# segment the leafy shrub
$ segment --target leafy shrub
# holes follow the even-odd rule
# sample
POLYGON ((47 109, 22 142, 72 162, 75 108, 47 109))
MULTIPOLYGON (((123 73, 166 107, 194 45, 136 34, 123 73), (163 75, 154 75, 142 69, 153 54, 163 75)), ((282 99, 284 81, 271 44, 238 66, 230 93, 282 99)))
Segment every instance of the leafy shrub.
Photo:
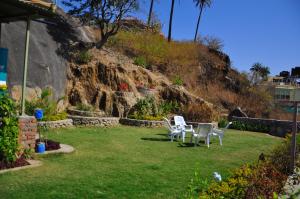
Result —
POLYGON ((42 119, 45 121, 54 121, 63 120, 67 118, 67 113, 65 112, 61 112, 59 113, 58 113, 54 115, 47 115, 42 119))
POLYGON ((134 64, 141 66, 145 68, 148 68, 149 64, 148 64, 146 59, 144 58, 146 57, 140 56, 136 57, 134 59, 134 64))
POLYGON ((2 121, 0 125, 0 161, 10 162, 14 162, 16 159, 16 155, 19 149, 18 140, 18 134, 19 136, 18 127, 18 122, 16 116, 16 107, 13 101, 6 95, 4 96, 0 96, 0 118, 2 118, 2 121))
POLYGON ((46 88, 44 89, 43 89, 40 97, 34 100, 31 101, 27 101, 26 99, 25 107, 25 111, 27 115, 34 115, 35 109, 39 108, 43 110, 44 112, 44 116, 43 120, 46 121, 48 120, 53 121, 57 119, 60 120, 66 119, 67 118, 67 114, 65 113, 59 113, 57 110, 57 102, 53 100, 52 99, 52 89, 50 88, 46 88))
POLYGON ((261 124, 257 123, 259 124, 252 124, 240 121, 233 121, 233 123, 231 127, 231 128, 244 131, 248 131, 259 132, 269 133, 271 129, 270 126, 268 126, 261 124))
POLYGON ((194 176, 191 180, 188 185, 188 190, 186 194, 185 193, 185 198, 189 198, 190 199, 194 198, 198 198, 199 193, 201 193, 207 190, 210 184, 210 181, 206 178, 207 179, 203 179, 200 177, 198 172, 194 172, 194 176))
POLYGON ((129 114, 129 118, 147 120, 160 120, 171 112, 173 112, 178 109, 178 104, 175 102, 165 102, 158 104, 153 96, 146 96, 146 98, 142 99, 140 99, 132 109, 129 114))
MULTIPOLYGON (((259 198, 272 198, 283 192, 283 188, 286 182, 288 175, 292 173, 289 169, 290 163, 290 138, 287 138, 284 142, 273 150, 270 155, 266 156, 262 153, 259 158, 259 162, 254 164, 247 164, 234 171, 230 177, 220 182, 212 182, 207 188, 197 189, 200 196, 200 198, 246 198, 254 199, 259 198)), ((300 141, 300 136, 297 136, 297 154, 299 153, 300 141)), ((197 180, 201 182, 201 179, 197 180)), ((190 192, 190 186, 188 192, 190 192)))
POLYGON ((169 101, 171 102, 165 101, 167 102, 162 102, 159 106, 159 111, 162 115, 166 115, 170 113, 174 113, 179 111, 180 106, 179 105, 176 101, 169 101))
POLYGON ((225 118, 221 118, 218 123, 218 127, 221 128, 227 127, 225 126, 228 124, 228 120, 225 118))
POLYGON ((183 81, 180 76, 179 77, 178 75, 174 77, 172 81, 173 84, 175 85, 182 86, 183 85, 183 81))
POLYGON ((94 107, 88 104, 79 103, 77 104, 76 105, 76 109, 82 111, 94 111, 94 107))
POLYGON ((91 53, 87 50, 83 50, 82 52, 81 50, 78 54, 77 58, 77 62, 81 64, 85 64, 89 63, 92 59, 93 57, 91 53))
POLYGON ((207 105, 205 102, 198 104, 190 104, 184 107, 181 113, 188 121, 195 122, 210 122, 214 120, 216 116, 212 108, 207 105))

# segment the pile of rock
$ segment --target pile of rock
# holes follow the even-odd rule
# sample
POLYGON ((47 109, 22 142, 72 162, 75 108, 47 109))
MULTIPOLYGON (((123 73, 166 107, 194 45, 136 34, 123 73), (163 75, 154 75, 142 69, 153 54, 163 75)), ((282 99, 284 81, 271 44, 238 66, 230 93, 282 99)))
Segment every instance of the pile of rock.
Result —
POLYGON ((74 125, 77 126, 91 126, 106 127, 115 126, 119 125, 119 117, 106 117, 104 112, 98 111, 84 111, 72 109, 68 109, 68 111, 67 111, 69 114, 68 118, 72 120, 74 125))

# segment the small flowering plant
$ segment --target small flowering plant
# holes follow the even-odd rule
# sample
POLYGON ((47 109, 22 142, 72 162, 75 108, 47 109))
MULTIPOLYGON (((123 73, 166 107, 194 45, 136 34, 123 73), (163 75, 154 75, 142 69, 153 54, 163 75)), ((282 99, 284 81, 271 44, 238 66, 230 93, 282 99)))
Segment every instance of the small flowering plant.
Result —
POLYGON ((124 92, 128 92, 129 90, 129 85, 126 83, 124 82, 119 85, 119 90, 124 92))

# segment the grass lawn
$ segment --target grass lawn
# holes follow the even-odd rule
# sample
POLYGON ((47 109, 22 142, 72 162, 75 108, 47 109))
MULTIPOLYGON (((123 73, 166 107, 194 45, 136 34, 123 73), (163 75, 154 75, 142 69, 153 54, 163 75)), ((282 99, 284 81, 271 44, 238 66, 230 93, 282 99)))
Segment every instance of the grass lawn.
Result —
POLYGON ((231 130, 227 131, 223 141, 223 147, 219 146, 217 139, 212 139, 212 143, 209 149, 203 144, 198 147, 181 146, 179 142, 170 142, 165 135, 167 129, 152 129, 121 126, 114 128, 77 128, 52 131, 49 138, 74 146, 76 150, 73 154, 43 156, 38 158, 44 162, 43 166, 26 170, 0 174, 0 198, 83 198, 181 198, 187 189, 187 186, 195 171, 199 171, 201 176, 211 178, 212 172, 217 171, 224 177, 229 175, 231 169, 237 168, 243 163, 256 161, 260 153, 269 151, 282 141, 278 138, 259 133, 254 133, 231 130))

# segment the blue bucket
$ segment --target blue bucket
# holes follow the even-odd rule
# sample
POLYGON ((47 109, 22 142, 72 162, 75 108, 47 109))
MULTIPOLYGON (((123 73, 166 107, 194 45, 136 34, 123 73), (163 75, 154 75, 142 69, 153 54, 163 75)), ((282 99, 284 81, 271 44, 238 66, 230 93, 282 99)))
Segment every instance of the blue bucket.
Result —
POLYGON ((43 110, 41 109, 35 109, 35 113, 33 114, 35 114, 35 118, 38 120, 42 120, 43 118, 43 110))
POLYGON ((38 143, 37 146, 37 153, 44 153, 45 151, 45 143, 38 143))

